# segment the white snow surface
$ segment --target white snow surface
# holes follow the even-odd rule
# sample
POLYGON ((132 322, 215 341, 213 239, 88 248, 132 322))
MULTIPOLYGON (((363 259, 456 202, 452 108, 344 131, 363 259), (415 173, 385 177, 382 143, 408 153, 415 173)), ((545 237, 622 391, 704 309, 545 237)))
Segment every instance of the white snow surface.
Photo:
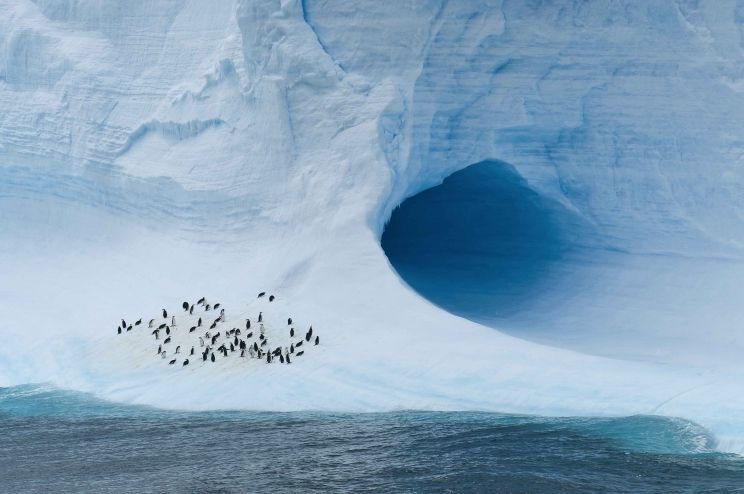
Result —
POLYGON ((446 0, 235 0, 0 0, 0 328, 0 386, 43 381, 125 402, 186 409, 334 410, 375 411, 399 409, 475 410, 554 415, 662 414, 694 420, 714 432, 722 450, 744 452, 744 132, 744 4, 736 1, 648 0, 551 2, 446 0), (410 289, 389 265, 378 240, 395 206, 465 166, 489 159, 510 163, 535 192, 568 208, 593 226, 582 242, 592 260, 566 263, 562 287, 535 301, 538 310, 507 322, 513 327, 486 327, 443 311, 410 289), (268 308, 254 296, 263 289, 277 295, 269 317, 293 317, 301 329, 311 323, 324 342, 290 366, 246 364, 237 359, 179 369, 163 364, 136 334, 116 335, 118 321, 153 317, 164 307, 177 314, 181 301, 205 297, 225 304, 228 324, 268 308))

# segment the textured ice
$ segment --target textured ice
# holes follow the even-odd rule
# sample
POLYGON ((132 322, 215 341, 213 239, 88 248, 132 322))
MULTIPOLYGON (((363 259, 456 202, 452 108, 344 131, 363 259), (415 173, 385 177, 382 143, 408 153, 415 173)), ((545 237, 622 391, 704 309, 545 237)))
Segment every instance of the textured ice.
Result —
MULTIPOLYGON (((739 129, 744 106, 743 9, 737 2, 649 1, 538 2, 318 0, 187 1, 1 1, 0 27, 0 301, 4 342, 0 352, 0 384, 46 381, 113 399, 178 408, 239 408, 285 410, 481 409, 523 413, 598 415, 653 413, 685 417, 711 429, 725 449, 741 451, 744 446, 742 291, 744 140, 739 129), (492 183, 507 199, 533 208, 512 224, 517 246, 526 239, 569 238, 577 253, 554 259, 539 284, 510 270, 511 290, 489 279, 503 308, 520 298, 531 310, 492 311, 486 318, 446 307, 473 320, 446 312, 408 287, 391 267, 378 241, 395 206, 468 166, 482 161, 504 164, 492 183), (116 339, 115 323, 206 295, 225 303, 228 319, 250 311, 252 296, 265 288, 282 294, 284 308, 322 329, 325 339, 316 359, 280 368, 170 368, 116 339), (558 212, 576 220, 576 229, 559 220, 553 232, 534 229, 558 212)), ((491 223, 473 215, 465 228, 491 223)))

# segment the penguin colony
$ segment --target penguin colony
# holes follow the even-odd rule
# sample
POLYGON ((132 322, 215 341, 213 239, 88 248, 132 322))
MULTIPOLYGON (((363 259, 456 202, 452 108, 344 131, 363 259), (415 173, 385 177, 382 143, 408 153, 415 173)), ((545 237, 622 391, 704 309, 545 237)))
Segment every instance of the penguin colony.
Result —
MULTIPOLYGON (((283 338, 285 345, 272 344, 269 339, 269 331, 278 337, 276 328, 269 330, 264 324, 263 312, 259 312, 253 321, 249 318, 242 319, 239 327, 234 326, 227 330, 225 310, 220 303, 212 304, 203 297, 195 303, 184 301, 181 306, 183 313, 169 315, 167 309, 162 309, 161 316, 149 320, 147 328, 143 328, 142 317, 132 324, 123 319, 117 329, 117 334, 121 335, 132 331, 141 332, 145 330, 157 348, 154 356, 171 365, 189 366, 199 363, 208 364, 230 357, 253 359, 257 359, 268 364, 292 364, 292 360, 302 356, 309 347, 320 345, 320 339, 311 326, 304 332, 296 331, 291 317, 287 318, 286 330, 288 337, 283 338), (177 338, 177 344, 172 338, 177 338)), ((264 298, 267 292, 259 292, 258 299, 264 298)), ((275 300, 275 295, 268 295, 269 303, 275 300)))

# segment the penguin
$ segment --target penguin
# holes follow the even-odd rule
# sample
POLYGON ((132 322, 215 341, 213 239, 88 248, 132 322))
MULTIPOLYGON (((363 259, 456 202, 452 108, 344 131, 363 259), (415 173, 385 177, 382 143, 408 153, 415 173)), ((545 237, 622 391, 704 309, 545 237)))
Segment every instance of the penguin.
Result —
POLYGON ((211 339, 211 336, 209 332, 206 332, 205 335, 206 338, 211 339))
POLYGON ((221 309, 220 318, 218 318, 222 321, 224 321, 224 309, 221 309))
POLYGON ((189 307, 189 303, 185 301, 182 304, 182 309, 183 307, 184 311, 188 311, 189 307))
POLYGON ((176 323, 175 316, 172 316, 172 321, 171 326, 176 326, 176 323))
POLYGON ((199 337, 200 347, 204 347, 204 341, 202 337, 199 337))
POLYGON ((196 330, 196 326, 192 326, 189 330, 189 333, 191 333, 195 331, 196 330))
POLYGON ((214 344, 215 344, 217 339, 218 339, 219 335, 219 332, 218 334, 212 337, 211 343, 214 344))
POLYGON ((123 319, 122 318, 122 322, 121 326, 124 328, 126 328, 127 325, 125 320, 123 319))
POLYGON ((194 305, 191 305, 190 309, 189 310, 189 314, 192 315, 193 315, 194 305))
POLYGON ((175 354, 179 354, 180 352, 180 345, 179 345, 176 347, 175 354))
POLYGON ((241 357, 242 359, 245 355, 245 350, 241 350, 240 358, 241 357))
POLYGON ((201 298, 197 301, 197 304, 201 305, 202 304, 205 302, 205 298, 203 297, 201 298))
POLYGON ((251 326, 251 324, 250 319, 247 319, 246 322, 246 328, 244 329, 249 330, 251 326))
POLYGON ((195 351, 194 347, 192 346, 191 348, 190 355, 194 355, 195 351))
POLYGON ((273 353, 274 353, 275 356, 279 356, 277 355, 281 354, 281 347, 276 347, 273 353))
POLYGON ((159 338, 159 331, 160 330, 156 329, 150 334, 154 334, 156 338, 157 341, 159 338))
POLYGON ((169 335, 170 333, 170 327, 166 326, 165 328, 166 332, 166 335, 169 335))
POLYGON ((164 309, 162 309, 162 316, 164 319, 167 318, 167 311, 164 309))
POLYGON ((126 330, 127 332, 132 330, 132 326, 130 325, 129 325, 126 330))
POLYGON ((215 355, 213 352, 211 355, 211 362, 215 362, 216 358, 215 359, 215 355))
POLYGON ((171 339, 170 337, 169 337, 165 339, 163 343, 163 344, 167 344, 170 343, 171 339))
POLYGON ((157 354, 161 354, 162 352, 162 345, 159 345, 157 354))
POLYGON ((253 332, 251 332, 246 335, 246 339, 250 339, 253 335, 253 332))
POLYGON ((305 338, 307 342, 309 342, 312 336, 313 329, 312 331, 312 326, 311 325, 307 333, 305 338))
POLYGON ((208 351, 206 351, 202 353, 202 358, 204 362, 207 360, 208 356, 208 351))
POLYGON ((238 339, 236 335, 234 338, 234 343, 237 347, 238 343, 238 339))
POLYGON ((267 340, 264 339, 261 344, 260 346, 262 346, 262 347, 266 345, 267 344, 267 340))
POLYGON ((246 345, 245 341, 241 340, 240 340, 239 344, 239 348, 242 350, 245 350, 247 345, 246 345))
POLYGON ((263 334, 260 334, 259 337, 259 338, 262 342, 265 338, 263 334))
POLYGON ((303 342, 301 339, 300 342, 299 340, 295 346, 297 348, 301 346, 302 346, 303 342))
POLYGON ((189 364, 189 360, 187 359, 183 362, 182 366, 187 366, 189 364))
POLYGON ((122 334, 122 330, 121 327, 117 327, 117 332, 118 334, 122 334))
POLYGON ((279 355, 280 363, 284 364, 285 363, 285 359, 284 358, 281 354, 279 355))
MULTIPOLYGON (((222 305, 219 303, 215 303, 213 309, 216 310, 222 305)), ((224 308, 223 311, 224 313, 224 308)))
POLYGON ((274 295, 270 295, 269 298, 269 302, 273 302, 275 298, 275 296, 274 295))
POLYGON ((290 328, 290 337, 294 337, 294 329, 292 328, 290 328))
POLYGON ((165 323, 158 325, 158 330, 160 330, 164 329, 167 325, 165 323))
POLYGON ((216 323, 214 322, 213 322, 210 327, 210 329, 214 329, 216 327, 216 323))
POLYGON ((259 312, 258 321, 259 323, 262 322, 262 312, 259 312))
POLYGON ((164 351, 161 354, 161 359, 165 359, 166 357, 166 353, 168 352, 164 351))
POLYGON ((253 345, 252 349, 253 348, 255 352, 258 352, 259 350, 258 345, 255 341, 253 345))
POLYGON ((176 363, 177 359, 174 359, 170 361, 169 364, 170 365, 172 365, 176 363))
POLYGON ((201 327, 202 323, 202 319, 203 318, 199 317, 197 325, 197 327, 201 327))
POLYGON ((286 362, 287 364, 291 364, 290 355, 286 355, 286 362))
POLYGON ((257 298, 262 298, 265 294, 265 292, 261 292, 259 293, 257 298))
POLYGON ((296 356, 298 356, 298 357, 304 354, 304 351, 301 351, 297 353, 296 356))
POLYGON ((135 322, 134 326, 137 326, 141 324, 142 323, 142 319, 141 318, 139 319, 135 322))
POLYGON ((293 344, 291 345, 290 346, 290 353, 294 353, 294 349, 295 349, 293 344))
POLYGON ((155 319, 152 319, 149 321, 148 328, 152 328, 154 323, 155 319))
POLYGON ((319 336, 316 336, 315 341, 315 346, 318 346, 319 344, 319 336))
POLYGON ((268 353, 266 355, 266 361, 267 363, 271 363, 271 355, 272 354, 268 353))
POLYGON ((234 333, 236 336, 240 336, 242 334, 240 329, 236 329, 234 333))
POLYGON ((234 352, 235 350, 235 345, 234 347, 233 343, 230 343, 230 352, 234 352))
POLYGON ((292 324, 292 318, 290 318, 292 317, 288 318, 288 320, 287 324, 291 326, 292 324))
POLYGON ((211 307, 210 304, 206 304, 205 309, 205 311, 209 311, 211 307))

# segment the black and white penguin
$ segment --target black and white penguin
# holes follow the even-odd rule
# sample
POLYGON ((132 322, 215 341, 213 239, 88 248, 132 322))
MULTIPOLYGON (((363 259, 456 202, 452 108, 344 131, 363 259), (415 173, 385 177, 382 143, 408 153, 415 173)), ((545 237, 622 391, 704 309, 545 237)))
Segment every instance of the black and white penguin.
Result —
POLYGON ((159 345, 157 354, 161 354, 162 352, 162 345, 159 345))
POLYGON ((298 348, 303 345, 303 341, 301 340, 296 343, 295 347, 298 348))
POLYGON ((245 350, 241 350, 240 358, 241 357, 242 359, 245 355, 245 350))
POLYGON ((154 324, 155 319, 152 319, 149 321, 148 328, 152 328, 154 324))
POLYGON ((165 359, 166 357, 167 352, 166 351, 162 351, 161 355, 161 359, 165 359))
POLYGON ((299 357, 300 356, 304 354, 304 351, 300 351, 295 355, 299 357))
POLYGON ((167 326, 165 327, 166 335, 168 335, 170 334, 170 327, 167 326))
POLYGON ((210 329, 214 329, 216 326, 216 322, 214 322, 210 325, 210 329))
POLYGON ((134 326, 137 326, 141 324, 142 320, 141 318, 137 320, 134 324, 134 326))
POLYGON ((194 347, 192 346, 191 348, 190 355, 194 355, 195 351, 194 347))
POLYGON ((187 359, 183 362, 182 366, 187 366, 189 364, 189 360, 187 359))
POLYGON ((177 359, 174 359, 170 361, 169 364, 170 365, 172 365, 176 363, 177 359))
POLYGON ((237 347, 238 343, 238 339, 236 335, 234 338, 234 343, 237 347))
POLYGON ((204 341, 202 337, 199 337, 200 347, 204 347, 204 341))
POLYGON ((285 363, 285 359, 284 358, 281 354, 279 355, 280 363, 284 364, 285 363))
POLYGON ((305 340, 308 342, 309 342, 312 336, 312 332, 313 332, 312 326, 311 325, 307 333, 306 334, 305 340))
POLYGON ((274 295, 270 295, 269 298, 269 302, 273 302, 275 300, 275 296, 274 295))
POLYGON ((122 334, 122 330, 121 327, 118 327, 117 330, 118 330, 118 334, 122 334))
POLYGON ((262 347, 266 345, 267 344, 267 340, 264 339, 261 343, 260 346, 262 346, 262 347))
POLYGON ((259 350, 258 344, 255 341, 253 344, 253 348, 255 352, 258 352, 259 350))
POLYGON ((122 320, 122 325, 121 323, 122 328, 126 328, 127 325, 125 320, 123 318, 122 320))
POLYGON ((200 316, 198 319, 197 327, 201 327, 202 323, 202 319, 200 316))
POLYGON ((191 305, 190 309, 189 310, 189 314, 192 315, 193 315, 194 305, 191 305))
POLYGON ((131 331, 132 330, 132 326, 131 324, 127 327, 127 331, 131 331))
POLYGON ((294 329, 292 328, 290 328, 290 337, 294 337, 294 329))
POLYGON ((189 307, 189 303, 185 301, 182 304, 182 309, 183 307, 184 311, 188 311, 189 307))
POLYGON ((213 309, 216 310, 222 305, 219 303, 215 303, 213 309))
POLYGON ((162 309, 162 316, 163 318, 167 318, 167 311, 164 309, 162 309))
POLYGON ((266 360, 267 363, 271 363, 271 354, 269 353, 267 353, 266 356, 267 357, 266 360))
POLYGON ((287 364, 291 364, 290 355, 286 355, 286 362, 287 364))
POLYGON ((265 294, 265 292, 261 292, 259 293, 257 298, 260 298, 264 296, 265 294))
POLYGON ((212 353, 211 356, 211 362, 215 362, 216 358, 214 353, 212 353))
POLYGON ((154 334, 156 338, 157 341, 159 338, 159 331, 160 330, 156 329, 150 334, 154 334))
POLYGON ((171 339, 170 337, 169 337, 165 339, 163 343, 163 344, 167 344, 170 343, 171 339))
POLYGON ((259 312, 258 321, 260 324, 262 321, 262 312, 259 312))
POLYGON ((179 354, 180 352, 180 345, 179 345, 176 347, 175 354, 179 354))
POLYGON ((196 330, 196 326, 192 326, 189 330, 189 333, 191 333, 195 331, 196 330))
POLYGON ((171 326, 176 326, 176 323, 175 316, 172 316, 172 319, 171 326))
POLYGON ((202 358, 204 362, 207 360, 208 356, 208 351, 206 351, 202 353, 202 358))
POLYGON ((253 335, 253 334, 254 333, 250 332, 246 335, 246 339, 250 339, 253 335))
POLYGON ((205 302, 205 298, 203 297, 201 298, 197 301, 197 304, 201 305, 202 304, 205 302))
POLYGON ((292 318, 290 318, 292 317, 288 318, 287 324, 291 326, 292 324, 292 318))
POLYGON ((319 336, 316 336, 315 341, 315 346, 319 345, 319 336))
POLYGON ((167 325, 164 323, 163 323, 159 325, 158 328, 160 330, 164 329, 167 325))
POLYGON ((233 343, 230 343, 230 352, 234 352, 235 351, 235 347, 233 343))
POLYGON ((292 345, 294 344, 290 345, 290 353, 294 353, 294 345, 292 345))
POLYGON ((211 305, 210 304, 206 304, 205 307, 205 311, 209 311, 211 307, 211 305))

